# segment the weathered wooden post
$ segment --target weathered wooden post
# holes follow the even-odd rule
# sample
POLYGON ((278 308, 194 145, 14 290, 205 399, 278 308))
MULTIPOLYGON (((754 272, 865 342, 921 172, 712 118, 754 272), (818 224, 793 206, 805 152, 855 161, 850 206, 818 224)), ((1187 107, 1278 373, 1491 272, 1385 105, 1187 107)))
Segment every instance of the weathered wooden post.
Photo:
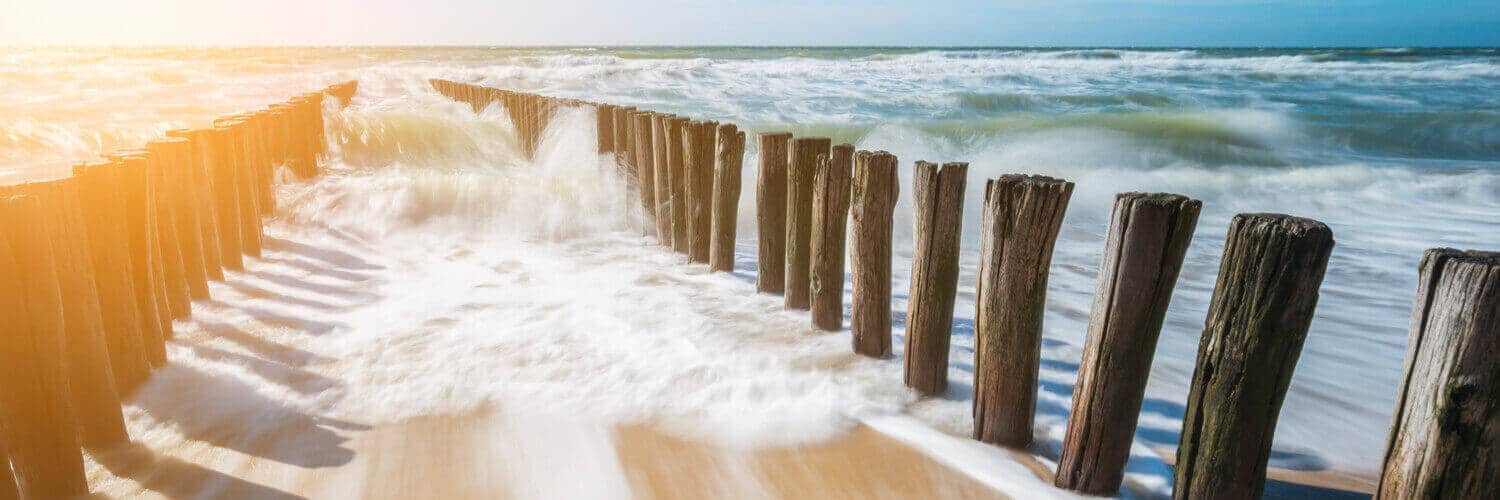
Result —
POLYGON ((0 316, 7 319, 6 335, 0 337, 0 439, 11 457, 9 465, 25 498, 64 498, 88 494, 75 414, 70 404, 64 348, 65 319, 56 269, 45 224, 35 223, 48 218, 37 198, 30 196, 7 196, 0 199, 0 281, 0 316))
POLYGON ((643 226, 643 230, 649 235, 655 231, 656 225, 655 211, 656 205, 655 193, 656 187, 654 164, 651 124, 654 113, 648 112, 640 112, 632 115, 633 150, 637 176, 639 181, 641 205, 646 223, 643 226))
POLYGON ((243 265, 241 241, 242 235, 238 179, 234 154, 233 134, 228 127, 214 127, 207 130, 205 137, 213 159, 210 167, 213 180, 213 213, 216 221, 218 249, 220 262, 225 269, 237 271, 244 270, 243 265))
POLYGON ((810 304, 812 324, 816 328, 828 331, 836 331, 842 328, 843 317, 844 259, 852 178, 854 147, 848 144, 833 146, 831 156, 820 156, 814 177, 811 236, 810 304))
POLYGON ((785 287, 785 251, 787 199, 786 195, 787 167, 787 150, 792 134, 784 132, 767 132, 758 134, 758 173, 756 199, 758 242, 758 264, 757 291, 761 293, 783 294, 785 287))
POLYGON ((213 164, 216 160, 211 129, 171 130, 168 136, 184 138, 190 142, 191 155, 189 176, 192 184, 191 196, 194 209, 197 213, 198 230, 202 257, 207 279, 223 281, 222 263, 215 211, 214 190, 212 179, 213 164))
POLYGON ((737 232, 738 207, 741 191, 744 135, 734 124, 720 124, 716 133, 717 143, 713 179, 713 184, 709 267, 711 272, 715 271, 732 272, 734 265, 735 243, 737 232))
POLYGON ((1178 195, 1162 193, 1125 193, 1117 196, 1110 221, 1098 285, 1055 480, 1057 486, 1095 495, 1110 495, 1119 489, 1132 442, 1157 341, 1181 266, 1195 227, 1202 202, 1178 195))
POLYGON ((670 204, 672 225, 671 243, 672 251, 686 255, 689 250, 687 223, 689 209, 687 199, 687 175, 683 157, 686 132, 690 121, 687 117, 674 117, 664 124, 667 139, 666 148, 667 167, 671 184, 670 204))
POLYGON ((1495 394, 1500 393, 1500 253, 1445 249, 1426 250, 1421 262, 1419 281, 1411 319, 1406 363, 1386 448, 1377 498, 1486 498, 1500 492, 1500 454, 1496 439, 1500 434, 1500 412, 1495 394))
POLYGON ((613 123, 614 139, 620 177, 626 182, 627 207, 639 203, 629 191, 636 187, 635 172, 632 167, 633 153, 629 148, 633 137, 629 132, 629 116, 636 108, 621 106, 614 109, 613 123))
POLYGON ((128 441, 120 406, 120 400, 111 370, 95 270, 89 251, 87 229, 79 204, 77 187, 83 180, 76 177, 49 182, 26 185, 23 189, 34 194, 47 218, 30 221, 46 228, 64 316, 63 351, 71 404, 77 415, 82 444, 90 448, 99 449, 128 441))
POLYGON ((688 202, 687 225, 688 252, 689 262, 708 263, 710 254, 713 170, 715 139, 718 123, 713 121, 694 121, 686 128, 687 132, 684 136, 685 189, 688 202))
MULTIPOLYGON (((327 140, 324 115, 323 113, 326 100, 323 92, 312 93, 311 98, 313 102, 309 117, 310 121, 308 143, 310 148, 308 158, 316 172, 321 172, 320 160, 325 157, 327 150, 327 140)), ((348 107, 348 99, 338 99, 341 109, 348 107)), ((357 87, 357 82, 350 82, 351 94, 357 87)))
POLYGON ((539 129, 540 125, 539 106, 537 96, 528 93, 524 95, 523 106, 524 140, 524 151, 528 159, 534 159, 540 130, 539 129))
POLYGON ((904 383, 922 394, 937 395, 946 391, 954 303, 957 289, 959 250, 968 163, 948 163, 941 166, 919 160, 915 165, 913 182, 915 231, 905 336, 904 383))
POLYGON ((601 104, 595 107, 596 115, 596 126, 598 146, 598 153, 602 154, 614 151, 613 113, 614 105, 601 104))
POLYGON ((861 151, 855 156, 850 209, 850 259, 852 294, 851 299, 851 321, 852 347, 856 353, 879 358, 891 353, 891 279, 893 224, 894 209, 899 196, 898 160, 894 155, 883 151, 873 152, 861 151))
POLYGON ((831 143, 830 139, 819 137, 798 137, 791 141, 788 158, 787 176, 786 247, 784 304, 787 309, 810 309, 810 246, 812 222, 812 198, 814 179, 818 156, 828 155, 831 143))
POLYGON ((669 144, 666 128, 673 116, 664 114, 653 114, 650 128, 652 151, 655 206, 653 208, 657 233, 660 241, 665 246, 671 249, 673 240, 672 223, 672 184, 671 173, 668 165, 667 152, 669 144))
POLYGON ((255 182, 257 207, 259 216, 264 217, 273 214, 275 210, 274 181, 274 174, 267 146, 269 135, 267 128, 267 120, 264 113, 247 113, 245 117, 247 130, 248 146, 246 153, 253 171, 252 178, 255 182))
POLYGON ((1334 242, 1331 231, 1322 222, 1278 214, 1240 214, 1232 220, 1198 352, 1197 362, 1186 407, 1175 467, 1174 498, 1260 499, 1277 418, 1316 305, 1319 289, 1334 242))
POLYGON ((323 132, 320 121, 322 109, 323 94, 319 93, 300 95, 295 102, 298 116, 296 120, 296 163, 300 172, 307 178, 314 178, 321 174, 317 156, 318 152, 317 144, 323 136, 323 132))
POLYGON ((147 361, 153 367, 165 364, 164 340, 171 328, 172 318, 159 244, 155 234, 157 212, 153 206, 155 198, 151 194, 147 170, 147 158, 143 154, 130 154, 120 157, 120 188, 125 194, 125 208, 130 249, 132 276, 141 324, 142 343, 147 361))
POLYGON ((239 195, 240 205, 240 251, 251 257, 261 257, 261 220, 260 197, 257 193, 258 182, 254 159, 255 144, 251 137, 251 127, 242 117, 233 121, 234 150, 232 154, 234 159, 234 178, 240 189, 239 195))
POLYGON ((1040 356, 1042 324, 1049 270, 1055 241, 1073 189, 1073 183, 1047 177, 1012 174, 987 182, 982 216, 975 342, 973 415, 975 438, 984 442, 1018 448, 1031 444, 1040 356))
POLYGON ((96 274, 96 288, 99 296, 105 340, 117 394, 127 395, 147 379, 151 368, 146 356, 142 330, 141 307, 136 297, 126 210, 117 179, 121 177, 118 162, 104 162, 84 165, 75 169, 75 175, 79 180, 84 223, 83 228, 96 274))
POLYGON ((175 208, 171 191, 175 187, 167 181, 168 164, 176 160, 176 151, 168 151, 160 141, 148 143, 148 154, 146 158, 147 188, 151 201, 149 205, 154 211, 152 231, 156 240, 155 246, 166 281, 168 302, 172 319, 185 319, 191 316, 191 286, 183 249, 177 229, 175 208))
POLYGON ((192 146, 188 140, 176 137, 169 137, 150 142, 147 146, 152 155, 154 168, 158 170, 156 177, 163 181, 158 194, 163 206, 169 209, 172 225, 162 227, 169 240, 175 241, 182 268, 185 287, 193 301, 209 299, 208 280, 200 227, 197 218, 197 204, 193 197, 195 186, 191 178, 192 146))

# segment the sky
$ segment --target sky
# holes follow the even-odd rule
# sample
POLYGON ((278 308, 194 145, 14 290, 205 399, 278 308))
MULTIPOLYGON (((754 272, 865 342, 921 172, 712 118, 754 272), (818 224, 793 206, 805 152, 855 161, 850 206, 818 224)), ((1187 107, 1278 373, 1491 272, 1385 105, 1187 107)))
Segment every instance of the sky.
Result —
POLYGON ((523 1, 445 0, 0 0, 0 45, 800 45, 997 46, 1500 46, 1500 0, 1064 0, 1042 1, 994 0, 830 0, 818 2, 727 0, 708 2, 677 0, 543 0, 523 1))

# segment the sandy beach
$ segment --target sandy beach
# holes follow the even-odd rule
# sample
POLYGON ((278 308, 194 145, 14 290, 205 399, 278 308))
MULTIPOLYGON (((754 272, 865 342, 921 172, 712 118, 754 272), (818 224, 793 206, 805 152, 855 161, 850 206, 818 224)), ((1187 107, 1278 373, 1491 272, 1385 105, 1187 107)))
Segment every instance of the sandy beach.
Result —
POLYGON ((831 441, 794 446, 739 450, 667 435, 646 424, 611 428, 542 417, 508 417, 494 411, 481 414, 425 417, 364 429, 351 428, 335 431, 343 441, 336 454, 350 454, 351 460, 335 467, 308 467, 320 457, 294 434, 269 440, 251 454, 202 443, 189 443, 170 450, 125 449, 99 461, 105 464, 90 475, 95 493, 118 498, 356 498, 379 499, 430 498, 464 499, 603 498, 689 499, 702 498, 910 498, 998 499, 1006 496, 886 436, 862 426, 831 441))

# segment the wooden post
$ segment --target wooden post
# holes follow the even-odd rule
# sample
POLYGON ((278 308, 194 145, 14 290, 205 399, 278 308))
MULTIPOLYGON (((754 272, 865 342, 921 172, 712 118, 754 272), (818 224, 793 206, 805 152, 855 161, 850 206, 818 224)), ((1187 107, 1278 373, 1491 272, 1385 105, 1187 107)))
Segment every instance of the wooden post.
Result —
POLYGON ((640 112, 632 116, 633 149, 640 189, 641 204, 645 221, 643 228, 648 235, 655 232, 656 224, 655 212, 656 204, 656 199, 655 195, 656 187, 651 124, 654 113, 648 112, 640 112))
POLYGON ((688 130, 689 118, 674 116, 664 124, 667 139, 666 148, 667 167, 671 184, 670 204, 672 225, 671 244, 673 251, 685 255, 689 250, 687 226, 688 212, 686 170, 683 157, 686 132, 688 130))
POLYGON ((54 265, 64 317, 64 336, 63 351, 71 404, 77 415, 83 444, 89 448, 100 449, 128 441, 120 405, 120 400, 111 371, 95 271, 89 249, 87 231, 79 203, 77 187, 83 182, 75 177, 49 182, 26 185, 25 189, 35 195, 46 218, 30 222, 45 227, 54 265))
POLYGON ((655 203, 653 209, 658 237, 662 245, 671 248, 673 239, 672 224, 672 181, 667 158, 668 142, 667 126, 673 117, 665 114, 652 114, 650 130, 652 149, 654 192, 655 203))
POLYGON ((613 112, 615 106, 606 104, 601 104, 595 107, 596 115, 596 126, 598 146, 598 153, 602 154, 609 153, 614 151, 613 112))
POLYGON ((196 212, 201 253, 207 279, 223 281, 222 263, 213 196, 212 165, 216 160, 210 129, 193 129, 172 131, 167 134, 172 137, 182 137, 190 142, 189 176, 191 180, 191 195, 193 207, 196 212))
POLYGON ((786 246, 784 304, 787 309, 810 309, 810 298, 812 199, 813 188, 818 156, 829 154, 831 142, 828 138, 814 137, 801 137, 792 139, 788 157, 787 177, 786 246))
MULTIPOLYGON (((141 301, 137 300, 129 232, 126 205, 118 181, 122 176, 117 161, 83 165, 74 171, 79 180, 84 223, 83 230, 88 239, 89 254, 96 272, 96 287, 99 296, 105 340, 116 390, 119 395, 128 395, 149 377, 151 367, 145 352, 141 301)), ((150 311, 155 312, 154 301, 150 311)))
POLYGON ((894 155, 883 151, 875 152, 861 151, 856 155, 853 175, 850 211, 850 259, 852 292, 851 321, 852 346, 856 353, 878 358, 890 355, 891 348, 891 266, 894 208, 899 197, 898 161, 894 155))
POLYGON ((158 195, 163 207, 168 208, 172 223, 162 228, 168 239, 175 241, 182 268, 185 287, 192 300, 205 300, 209 298, 208 279, 200 227, 197 218, 197 205, 193 193, 196 187, 191 178, 192 160, 192 144, 187 139, 169 137, 147 143, 156 167, 159 171, 156 175, 162 182, 158 195))
POLYGON ((756 199, 758 240, 757 291, 761 293, 783 294, 785 287, 785 262, 786 214, 787 148, 792 134, 784 132, 758 133, 758 173, 756 199))
POLYGON ((735 246, 737 234, 737 211, 741 192, 743 153, 745 136, 734 124, 720 124, 716 133, 717 143, 713 182, 709 267, 710 271, 732 272, 734 267, 735 246))
POLYGON ((267 128, 267 119, 265 113, 250 113, 245 116, 248 138, 248 147, 246 154, 252 168, 252 178, 255 183, 256 202, 259 216, 264 217, 273 214, 275 210, 274 181, 274 173, 267 147, 269 136, 267 128))
POLYGON ((812 324, 816 328, 828 331, 837 331, 843 327, 843 295, 845 270, 846 236, 852 177, 854 147, 848 144, 833 146, 831 156, 820 156, 814 178, 811 237, 810 303, 812 324))
POLYGON ((1500 393, 1500 253, 1433 249, 1424 253, 1410 327, 1405 367, 1384 457, 1377 498, 1484 498, 1500 491, 1500 454, 1495 437, 1500 436, 1500 415, 1495 394, 1500 393))
POLYGON ((167 181, 167 166, 176 160, 176 151, 169 152, 159 141, 148 144, 148 150, 153 153, 147 156, 146 166, 148 178, 147 191, 151 199, 150 205, 155 212, 151 222, 160 264, 166 280, 168 305, 173 319, 185 319, 191 316, 191 293, 183 243, 179 238, 172 190, 174 186, 167 181))
POLYGON ((905 335, 904 380, 906 385, 925 395, 938 395, 946 392, 954 305, 957 288, 959 251, 968 163, 948 163, 941 166, 923 161, 917 161, 913 180, 915 230, 905 335))
POLYGON ((632 107, 616 107, 614 111, 613 122, 614 140, 620 177, 626 181, 627 191, 627 206, 637 203, 629 191, 635 184, 635 173, 632 167, 633 158, 630 146, 632 136, 629 132, 629 115, 636 109, 632 107))
MULTIPOLYGON (((313 104, 310 113, 310 128, 308 140, 310 145, 309 158, 316 172, 321 172, 321 167, 319 161, 327 152, 327 142, 323 109, 325 102, 325 93, 313 93, 312 98, 313 104)), ((348 100, 340 100, 340 109, 348 106, 348 100)), ((350 85, 351 90, 358 87, 355 85, 350 85)))
POLYGON ((718 123, 713 121, 695 121, 688 126, 683 138, 685 174, 685 189, 688 202, 687 225, 688 252, 689 262, 708 263, 710 255, 713 169, 715 137, 718 123))
POLYGON ((147 170, 147 159, 143 154, 121 156, 121 181, 118 185, 125 194, 125 207, 131 259, 132 279, 138 304, 138 316, 141 320, 141 339, 146 360, 152 367, 165 365, 164 339, 171 328, 172 317, 158 240, 155 235, 157 211, 153 207, 155 198, 151 194, 147 170))
POLYGON ((1112 495, 1119 489, 1130 450, 1158 338, 1183 259, 1195 229, 1201 202, 1180 195, 1161 193, 1126 193, 1118 195, 1113 209, 1084 351, 1072 400, 1067 429, 1054 482, 1057 486, 1095 495, 1112 495))
POLYGON ((25 498, 63 498, 85 495, 88 491, 75 416, 70 405, 64 346, 65 318, 53 253, 50 248, 46 225, 37 223, 48 218, 38 200, 31 196, 9 196, 0 199, 0 281, 0 315, 7 323, 6 334, 0 338, 0 439, 10 456, 10 467, 25 498))
POLYGON ((322 110, 322 94, 318 93, 300 95, 294 102, 297 117, 295 119, 295 162, 297 169, 304 177, 309 179, 317 177, 321 173, 317 158, 317 143, 323 132, 318 119, 322 110))
POLYGON ((522 149, 524 154, 527 159, 534 159, 537 131, 537 113, 535 96, 531 94, 523 94, 521 103, 522 117, 522 149))
POLYGON ((238 202, 239 228, 239 245, 243 255, 260 258, 262 232, 256 190, 256 176, 251 157, 253 146, 249 136, 249 126, 241 116, 224 122, 222 126, 229 146, 226 151, 229 155, 228 162, 234 173, 234 186, 238 189, 235 197, 238 202))
POLYGON ((217 238, 220 262, 224 268, 237 271, 243 270, 241 239, 242 235, 238 181, 232 131, 224 126, 208 129, 204 136, 213 160, 210 166, 213 179, 213 192, 214 214, 218 231, 217 238))
POLYGON ((975 440, 1017 448, 1027 447, 1032 441, 1043 316, 1049 270, 1055 241, 1073 189, 1073 183, 1047 177, 1011 174, 987 182, 982 216, 975 342, 973 417, 975 440))
POLYGON ((1314 311, 1319 289, 1334 242, 1331 231, 1322 222, 1277 214, 1240 214, 1231 222, 1215 289, 1210 302, 1184 418, 1175 467, 1174 498, 1260 499, 1277 418, 1314 311))

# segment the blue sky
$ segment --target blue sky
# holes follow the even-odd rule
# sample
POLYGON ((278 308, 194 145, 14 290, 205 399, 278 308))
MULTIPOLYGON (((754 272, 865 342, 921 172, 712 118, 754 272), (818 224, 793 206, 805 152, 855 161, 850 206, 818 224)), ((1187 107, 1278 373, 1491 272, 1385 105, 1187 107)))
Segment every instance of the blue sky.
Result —
POLYGON ((1391 0, 1058 0, 1045 2, 1004 0, 835 0, 818 2, 722 0, 716 1, 654 0, 615 1, 597 0, 491 1, 477 0, 133 0, 0 0, 0 44, 194 44, 217 45, 323 44, 342 45, 671 44, 752 45, 1004 45, 1008 46, 1105 45, 1243 46, 1368 45, 1376 46, 1459 45, 1500 46, 1500 0, 1395 1, 1391 0))

